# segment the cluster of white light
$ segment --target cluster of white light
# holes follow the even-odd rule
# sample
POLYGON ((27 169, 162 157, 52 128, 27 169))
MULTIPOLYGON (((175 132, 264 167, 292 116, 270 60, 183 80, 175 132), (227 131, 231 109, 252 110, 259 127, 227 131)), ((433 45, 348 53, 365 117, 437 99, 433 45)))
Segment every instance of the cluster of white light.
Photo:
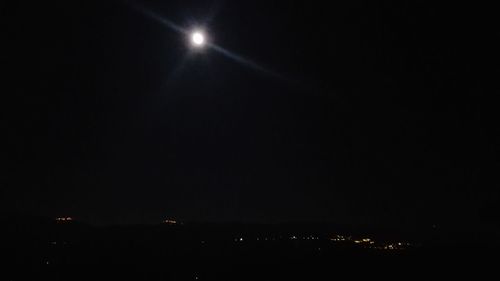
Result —
POLYGON ((196 47, 202 47, 205 43, 205 37, 203 33, 204 32, 199 31, 195 31, 191 34, 191 38, 192 44, 196 47))

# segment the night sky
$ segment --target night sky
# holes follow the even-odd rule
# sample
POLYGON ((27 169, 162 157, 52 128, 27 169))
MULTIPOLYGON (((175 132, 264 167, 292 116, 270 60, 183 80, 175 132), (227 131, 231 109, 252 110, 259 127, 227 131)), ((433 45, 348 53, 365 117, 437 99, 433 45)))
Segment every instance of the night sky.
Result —
POLYGON ((142 1, 107 1, 15 1, 0 4, 1 32, 0 62, 2 66, 1 99, 2 164, 0 198, 2 212, 34 214, 48 217, 69 216, 92 223, 153 223, 168 218, 192 221, 280 222, 287 221, 315 221, 356 224, 437 225, 445 224, 485 226, 499 222, 499 160, 498 93, 499 40, 498 19, 491 8, 472 4, 450 6, 429 1, 407 4, 396 1, 142 1), (139 6, 186 29, 203 27, 212 42, 262 68, 251 67, 209 48, 194 52, 185 36, 145 14, 139 6))

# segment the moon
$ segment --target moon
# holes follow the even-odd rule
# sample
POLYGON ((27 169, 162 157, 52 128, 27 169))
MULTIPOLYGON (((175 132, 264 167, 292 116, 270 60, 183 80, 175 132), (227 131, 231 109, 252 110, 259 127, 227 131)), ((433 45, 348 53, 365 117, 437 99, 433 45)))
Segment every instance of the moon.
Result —
POLYGON ((200 31, 194 31, 191 35, 191 40, 193 45, 197 47, 202 47, 205 43, 205 38, 204 34, 200 31))

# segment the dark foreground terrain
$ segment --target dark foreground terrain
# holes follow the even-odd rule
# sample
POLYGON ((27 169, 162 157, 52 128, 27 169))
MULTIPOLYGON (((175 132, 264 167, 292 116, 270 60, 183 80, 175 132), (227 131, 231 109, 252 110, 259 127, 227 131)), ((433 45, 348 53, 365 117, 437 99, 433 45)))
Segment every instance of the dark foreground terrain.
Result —
POLYGON ((138 226, 95 227, 76 222, 56 222, 52 220, 17 218, 3 222, 3 239, 0 253, 2 268, 0 280, 334 280, 340 278, 379 278, 392 279, 450 277, 469 276, 473 278, 498 277, 498 244, 494 235, 488 242, 483 236, 481 241, 470 234, 453 235, 452 233, 424 232, 418 234, 381 231, 356 231, 347 227, 311 224, 261 225, 227 224, 205 224, 185 223, 138 226))

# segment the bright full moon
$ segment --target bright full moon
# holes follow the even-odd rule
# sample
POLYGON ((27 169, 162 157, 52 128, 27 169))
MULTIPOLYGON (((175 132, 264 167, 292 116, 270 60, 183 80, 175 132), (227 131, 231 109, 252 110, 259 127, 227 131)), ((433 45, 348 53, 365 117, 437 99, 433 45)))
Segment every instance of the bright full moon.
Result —
POLYGON ((192 41, 192 43, 196 46, 201 47, 205 42, 205 38, 203 34, 201 32, 197 31, 193 33, 191 37, 192 41))

